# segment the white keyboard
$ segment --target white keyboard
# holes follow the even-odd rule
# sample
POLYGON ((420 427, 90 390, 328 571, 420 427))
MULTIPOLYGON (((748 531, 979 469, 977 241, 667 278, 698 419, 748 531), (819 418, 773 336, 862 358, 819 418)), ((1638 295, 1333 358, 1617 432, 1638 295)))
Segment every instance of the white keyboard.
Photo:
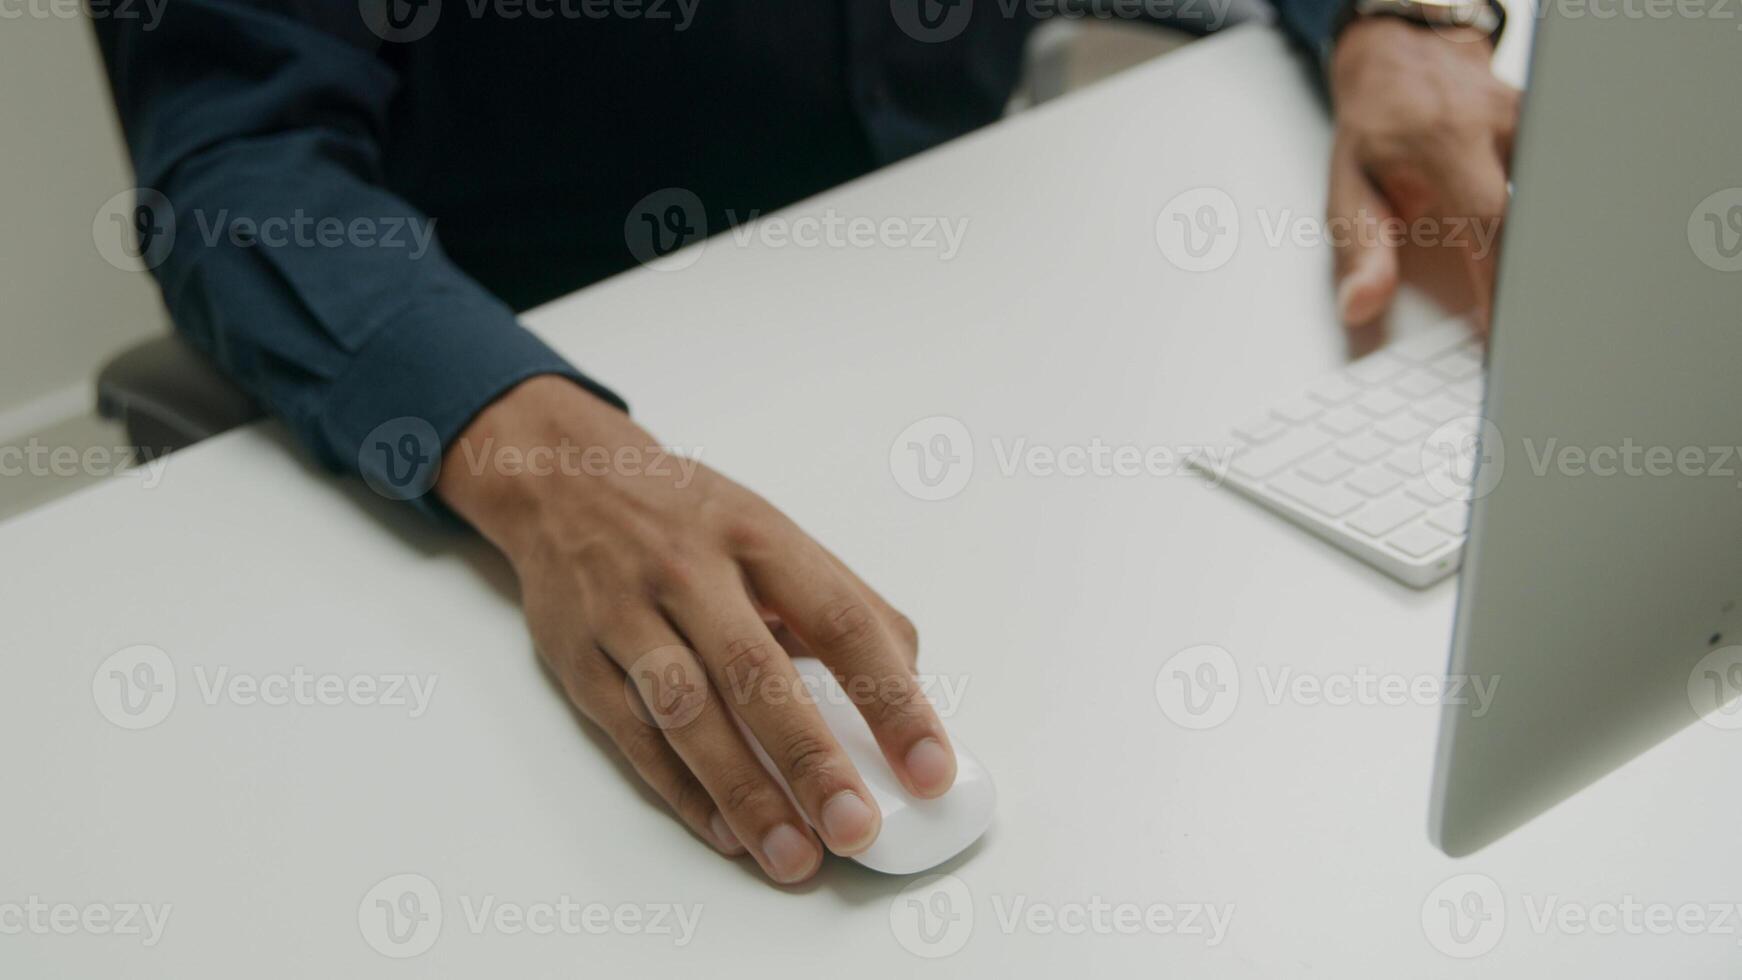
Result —
POLYGON ((1224 483, 1410 585, 1422 588, 1448 576, 1458 567, 1465 535, 1484 380, 1481 346, 1461 321, 1404 339, 1317 380, 1302 393, 1272 406, 1269 411, 1235 427, 1222 445, 1232 447, 1224 483))

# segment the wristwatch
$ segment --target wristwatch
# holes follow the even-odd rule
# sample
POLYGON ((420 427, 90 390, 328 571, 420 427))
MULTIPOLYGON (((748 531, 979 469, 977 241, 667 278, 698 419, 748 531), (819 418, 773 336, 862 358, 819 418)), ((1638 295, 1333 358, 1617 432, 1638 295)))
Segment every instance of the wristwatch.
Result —
POLYGON ((1432 28, 1472 28, 1496 44, 1505 25, 1506 12, 1497 0, 1345 0, 1340 9, 1332 35, 1333 41, 1349 23, 1358 18, 1374 16, 1391 16, 1432 28))

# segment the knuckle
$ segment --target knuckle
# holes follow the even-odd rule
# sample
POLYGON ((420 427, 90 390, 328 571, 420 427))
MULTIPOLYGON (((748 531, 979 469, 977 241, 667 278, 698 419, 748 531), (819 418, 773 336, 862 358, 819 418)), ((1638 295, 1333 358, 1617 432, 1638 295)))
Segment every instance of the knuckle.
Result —
POLYGON ((772 789, 768 776, 760 770, 742 767, 727 774, 722 782, 718 801, 722 809, 734 812, 746 812, 762 807, 770 801, 772 789))
POLYGON ((875 641, 878 633, 877 622, 869 607, 861 600, 854 598, 834 601, 822 611, 818 628, 820 638, 826 647, 850 651, 862 649, 875 641))
POLYGON ((920 638, 916 624, 907 616, 896 611, 892 616, 891 626, 897 636, 905 646, 911 650, 917 650, 920 638))
POLYGON ((833 747, 823 738, 811 731, 803 729, 784 735, 780 748, 785 770, 791 783, 797 783, 828 780, 838 768, 833 747))
POLYGON ((784 652, 771 637, 752 636, 734 638, 726 643, 722 650, 725 667, 729 675, 746 682, 756 682, 784 652))
POLYGON ((892 684, 869 704, 870 711, 878 727, 902 729, 925 723, 931 708, 916 684, 892 684))
POLYGON ((706 826, 706 822, 715 806, 714 801, 693 778, 677 778, 675 787, 670 791, 671 804, 678 813, 694 820, 701 826, 706 826))

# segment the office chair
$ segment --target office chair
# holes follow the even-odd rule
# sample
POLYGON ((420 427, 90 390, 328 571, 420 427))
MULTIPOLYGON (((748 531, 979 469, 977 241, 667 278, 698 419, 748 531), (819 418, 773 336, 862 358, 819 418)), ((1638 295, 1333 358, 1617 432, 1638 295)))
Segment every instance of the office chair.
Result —
POLYGON ((113 358, 102 368, 96 384, 97 410, 102 417, 121 422, 141 461, 148 461, 260 418, 264 414, 257 404, 230 380, 207 357, 173 334, 139 343, 113 358))

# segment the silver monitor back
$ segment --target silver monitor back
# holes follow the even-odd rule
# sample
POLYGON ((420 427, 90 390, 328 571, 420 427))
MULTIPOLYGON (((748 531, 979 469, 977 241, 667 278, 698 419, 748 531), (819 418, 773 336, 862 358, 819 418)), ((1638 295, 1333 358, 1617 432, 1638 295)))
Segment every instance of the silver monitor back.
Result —
POLYGON ((1514 160, 1514 196, 1504 237, 1477 484, 1461 581, 1450 672, 1499 684, 1486 714, 1471 704, 1444 708, 1431 821, 1435 843, 1452 856, 1471 854, 1679 730, 1742 680, 1742 617, 1742 462, 1731 448, 1742 443, 1742 31, 1721 4, 1588 4, 1545 0, 1514 160))

